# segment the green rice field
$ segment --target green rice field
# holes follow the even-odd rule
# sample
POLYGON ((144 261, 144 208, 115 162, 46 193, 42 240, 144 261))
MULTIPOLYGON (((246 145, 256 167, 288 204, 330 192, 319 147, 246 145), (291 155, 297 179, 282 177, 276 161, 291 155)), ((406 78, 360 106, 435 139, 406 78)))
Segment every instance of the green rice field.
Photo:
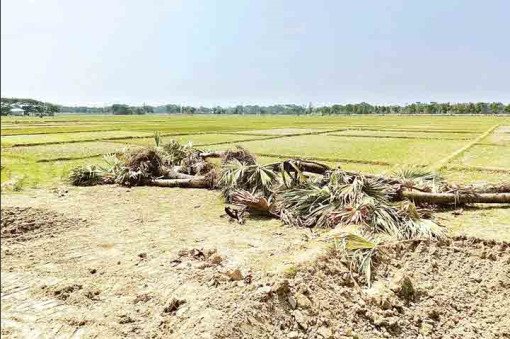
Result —
POLYGON ((172 139, 206 149, 226 149, 240 144, 259 156, 260 161, 266 163, 289 157, 314 159, 335 166, 339 164, 344 169, 375 173, 386 173, 401 165, 415 165, 429 167, 441 164, 440 171, 450 180, 461 183, 468 183, 481 181, 492 182, 510 180, 510 117, 468 116, 297 116, 97 116, 60 115, 46 118, 1 117, 2 176, 2 183, 17 181, 17 188, 59 185, 67 176, 70 169, 78 165, 100 163, 103 155, 128 146, 138 145, 149 146, 154 144, 153 135, 157 130, 166 142, 172 139), (492 133, 472 145, 473 141, 493 128, 492 133), (470 144, 470 146, 444 163, 445 159, 470 144))

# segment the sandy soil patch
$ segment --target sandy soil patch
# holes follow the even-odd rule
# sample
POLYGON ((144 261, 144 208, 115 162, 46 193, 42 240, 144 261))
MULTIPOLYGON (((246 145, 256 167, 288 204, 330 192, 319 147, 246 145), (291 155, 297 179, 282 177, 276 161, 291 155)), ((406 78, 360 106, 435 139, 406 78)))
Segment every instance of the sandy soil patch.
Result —
POLYGON ((337 338, 430 337, 501 338, 510 335, 510 249, 507 243, 458 238, 440 243, 416 241, 396 245, 388 250, 371 287, 353 284, 353 275, 339 254, 330 250, 332 244, 324 241, 326 234, 282 226, 278 221, 249 219, 245 225, 238 225, 221 216, 224 208, 215 191, 142 187, 129 189, 111 186, 88 188, 71 188, 63 193, 40 190, 2 196, 2 336, 8 337, 215 338, 337 338), (17 236, 9 236, 11 228, 17 236), (24 227, 33 222, 36 227, 24 227))

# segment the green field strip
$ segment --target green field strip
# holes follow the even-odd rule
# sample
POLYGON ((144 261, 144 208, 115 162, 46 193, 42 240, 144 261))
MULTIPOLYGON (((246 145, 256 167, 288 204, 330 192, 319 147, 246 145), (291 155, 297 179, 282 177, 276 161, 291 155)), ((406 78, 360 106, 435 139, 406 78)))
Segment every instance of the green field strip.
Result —
POLYGON ((121 145, 110 142, 88 142, 77 144, 44 145, 13 148, 2 148, 2 157, 6 158, 17 159, 34 162, 41 161, 41 162, 61 159, 76 159, 85 158, 92 155, 100 155, 117 151, 122 148, 121 145))
POLYGON ((351 137, 358 138, 373 138, 378 139, 376 138, 397 139, 405 139, 426 140, 471 140, 471 138, 459 138, 437 137, 423 137, 401 136, 379 135, 370 135, 348 134, 342 135, 340 134, 328 134, 328 136, 341 137, 347 138, 351 137))
POLYGON ((226 135, 231 135, 250 136, 257 136, 266 137, 277 136, 279 135, 272 134, 254 133, 233 132, 218 132, 215 134, 226 135))
MULTIPOLYGON (((194 133, 190 134, 186 133, 182 134, 161 134, 163 144, 169 140, 163 137, 168 137, 181 143, 192 142, 196 146, 213 144, 234 143, 241 140, 259 140, 267 137, 256 136, 250 135, 248 139, 247 136, 232 134, 206 133, 194 133)), ((154 137, 149 138, 133 139, 126 139, 111 141, 115 143, 122 144, 148 146, 154 145, 154 137)))
POLYGON ((344 142, 327 135, 313 135, 309 136, 263 139, 254 140, 249 142, 236 142, 254 153, 282 154, 306 157, 318 157, 328 159, 341 159, 356 160, 361 162, 368 161, 378 161, 391 164, 400 164, 411 163, 425 165, 433 163, 445 155, 453 151, 462 145, 462 141, 454 140, 444 141, 435 141, 388 139, 380 139, 379 143, 369 139, 348 139, 344 142))
POLYGON ((1 132, 1 136, 18 136, 39 135, 43 135, 64 134, 80 133, 91 132, 89 133, 98 132, 107 132, 118 131, 123 130, 120 128, 116 128, 112 129, 107 129, 89 130, 85 129, 85 130, 61 131, 44 132, 24 133, 4 133, 4 131, 1 132))
POLYGON ((410 132, 431 133, 441 133, 462 134, 475 134, 479 133, 479 131, 473 130, 442 130, 438 129, 436 130, 432 129, 428 130, 418 129, 413 129, 397 128, 399 129, 389 128, 390 129, 384 128, 377 129, 375 128, 361 128, 359 129, 350 129, 352 130, 369 131, 386 132, 384 131, 399 132, 410 132))
MULTIPOLYGON (((329 133, 334 132, 342 131, 346 129, 338 129, 340 130, 335 130, 316 132, 310 132, 297 134, 279 135, 272 135, 267 137, 253 138, 249 138, 235 141, 235 143, 241 142, 260 141, 278 139, 294 137, 305 136, 320 135, 329 133)), ((234 142, 219 142, 217 143, 203 144, 199 146, 205 146, 222 145, 232 143, 234 142)))
POLYGON ((470 185, 478 182, 483 184, 488 183, 493 183, 510 182, 510 173, 502 172, 482 171, 460 170, 462 169, 457 170, 452 168, 445 171, 444 168, 441 172, 444 178, 449 182, 453 183, 466 184, 470 185))
POLYGON ((95 158, 104 156, 106 154, 104 153, 98 153, 100 154, 95 154, 83 156, 71 157, 63 157, 44 159, 36 160, 37 163, 46 163, 50 162, 67 161, 71 161, 78 160, 95 158))
POLYGON ((86 139, 81 139, 61 141, 37 142, 39 143, 22 143, 16 144, 16 143, 8 145, 2 145, 2 148, 8 148, 27 147, 34 146, 49 145, 70 144, 75 143, 105 141, 123 140, 136 139, 151 138, 144 134, 143 136, 134 136, 127 138, 125 136, 113 137, 98 138, 86 139))
POLYGON ((317 157, 311 157, 307 156, 301 157, 294 155, 277 154, 265 153, 255 153, 256 156, 276 158, 295 159, 312 160, 316 161, 335 162, 341 162, 359 164, 379 165, 386 166, 394 166, 395 164, 387 162, 381 161, 360 160, 343 158, 339 158, 317 157))
MULTIPOLYGON (((211 143, 207 143, 195 144, 197 146, 208 146, 230 144, 234 144, 240 142, 247 142, 261 140, 268 140, 302 136, 319 135, 325 134, 333 132, 337 132, 347 130, 343 128, 342 129, 330 130, 326 130, 318 132, 309 132, 296 134, 280 135, 262 135, 246 134, 249 138, 230 141, 220 141, 211 143)), ((213 135, 225 135, 240 136, 244 136, 244 134, 233 133, 219 132, 204 132, 202 133, 179 133, 159 134, 163 137, 168 136, 172 136, 213 135)), ((123 143, 123 141, 128 141, 134 138, 123 138, 121 139, 117 139, 113 142, 123 143)), ((135 138, 138 139, 146 139, 150 140, 150 137, 146 137, 142 138, 135 138)))
POLYGON ((510 169, 509 168, 489 167, 471 166, 461 165, 449 165, 444 168, 448 170, 470 171, 480 172, 497 173, 510 173, 510 169))
POLYGON ((353 129, 349 128, 348 130, 336 133, 334 134, 341 135, 357 135, 380 136, 400 136, 422 138, 444 138, 467 139, 472 139, 478 136, 481 133, 473 133, 469 134, 459 133, 437 133, 433 131, 429 130, 417 131, 399 131, 377 130, 367 130, 353 129))
POLYGON ((437 171, 442 169, 446 165, 453 160, 458 157, 482 140, 492 133, 495 129, 499 127, 499 124, 496 124, 472 141, 448 156, 440 160, 429 167, 432 171, 433 170, 437 171))
MULTIPOLYGON (((247 135, 264 135, 268 136, 275 135, 294 135, 307 133, 322 132, 331 128, 273 128, 271 129, 251 130, 247 130, 227 132, 222 133, 229 133, 247 135)), ((342 127, 346 129, 350 127, 342 127)))
POLYGON ((473 147, 454 160, 451 165, 455 165, 481 167, 510 168, 510 147, 498 147, 478 145, 474 145, 473 147))
POLYGON ((487 143, 482 142, 474 144, 477 146, 484 146, 501 147, 506 147, 510 148, 510 143, 506 144, 498 143, 487 143))

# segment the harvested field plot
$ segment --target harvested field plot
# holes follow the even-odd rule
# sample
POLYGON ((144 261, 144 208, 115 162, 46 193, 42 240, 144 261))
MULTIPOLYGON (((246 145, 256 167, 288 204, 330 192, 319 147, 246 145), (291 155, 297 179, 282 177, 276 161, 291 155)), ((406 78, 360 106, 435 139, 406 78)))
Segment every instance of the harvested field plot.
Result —
POLYGON ((236 132, 235 133, 243 134, 247 134, 274 135, 286 135, 301 134, 310 133, 323 132, 329 129, 322 129, 300 128, 289 128, 285 129, 279 128, 275 128, 277 129, 259 130, 255 130, 236 132))
POLYGON ((255 153, 324 159, 329 159, 333 160, 338 159, 351 160, 360 162, 364 161, 385 164, 414 164, 427 165, 439 160, 464 145, 465 142, 452 140, 443 141, 433 140, 408 140, 390 139, 340 138, 333 136, 314 135, 308 136, 292 137, 270 140, 244 142, 240 144, 255 153))
POLYGON ((388 138, 395 137, 393 138, 425 139, 464 140, 468 140, 476 138, 480 133, 465 134, 455 133, 439 133, 431 131, 427 132, 419 131, 387 131, 381 130, 377 131, 369 130, 357 130, 351 129, 346 131, 336 132, 327 135, 344 136, 373 137, 388 138))
POLYGON ((1 174, 2 188, 2 192, 11 191, 20 191, 27 188, 38 188, 52 186, 59 186, 66 183, 70 170, 78 166, 86 165, 103 162, 101 158, 84 159, 80 160, 64 161, 38 162, 21 159, 11 158, 1 158, 2 168, 1 174))
MULTIPOLYGON (((186 143, 191 142, 197 146, 210 144, 223 143, 236 143, 234 142, 250 139, 255 139, 264 138, 263 136, 249 135, 241 135, 219 134, 196 134, 194 135, 172 135, 162 136, 162 140, 165 142, 172 140, 172 139, 180 142, 181 143, 186 143)), ((154 136, 149 138, 133 139, 123 139, 114 141, 117 143, 129 144, 133 145, 154 146, 154 136)))
POLYGON ((450 181, 455 183, 484 182, 492 183, 505 182, 510 182, 510 173, 504 173, 492 171, 489 169, 485 170, 473 169, 465 168, 461 170, 458 167, 452 166, 452 168, 448 168, 441 173, 450 181))
POLYGON ((493 133, 483 140, 482 139, 481 143, 487 143, 494 144, 502 146, 510 147, 510 126, 502 126, 497 129, 493 133))
MULTIPOLYGON (((247 142, 244 146, 255 147, 251 150, 259 154, 302 156, 311 157, 336 164, 336 159, 344 159, 344 168, 367 170, 363 162, 371 162, 376 172, 387 170, 379 164, 417 164, 424 165, 433 163, 462 147, 496 123, 502 126, 481 142, 505 146, 508 118, 454 117, 361 117, 357 116, 343 117, 280 117, 276 116, 258 117, 218 117, 202 116, 190 117, 174 116, 168 117, 160 116, 115 117, 109 116, 59 116, 49 119, 38 119, 2 118, 2 128, 20 135, 2 136, 1 143, 7 158, 21 158, 30 162, 31 173, 19 162, 10 160, 11 165, 2 170, 2 181, 8 180, 17 171, 19 177, 33 178, 33 161, 69 158, 77 158, 110 152, 117 147, 111 144, 153 146, 153 132, 158 131, 163 134, 201 133, 185 135, 163 136, 164 141, 172 138, 182 142, 193 141, 195 145, 221 144, 207 148, 224 149, 248 139, 262 139, 258 141, 247 142), (83 129, 122 129, 102 132, 71 132, 83 129), (322 133, 314 136, 286 137, 290 134, 322 133), (14 145, 34 145, 10 151, 6 148, 14 145), (336 132, 326 137, 322 132, 343 129, 352 129, 336 132), (70 133, 42 134, 52 132, 68 131, 70 133), (416 137, 421 139, 406 139, 416 137)), ((463 176, 468 183, 470 176, 479 178, 472 169, 463 176)), ((49 167, 68 168, 65 163, 49 167)), ((38 178, 35 182, 54 182, 38 178)), ((453 164, 463 166, 458 159, 453 164)))
POLYGON ((82 141, 90 141, 120 138, 152 136, 152 133, 145 132, 124 131, 110 131, 106 132, 90 132, 62 134, 25 135, 9 136, 2 136, 1 143, 3 147, 8 147, 24 145, 34 145, 52 143, 62 143, 82 141))
POLYGON ((468 166, 496 168, 506 169, 510 171, 510 145, 507 147, 491 146, 479 145, 475 145, 469 150, 460 156, 454 163, 455 164, 463 165, 468 166))
POLYGON ((28 160, 41 161, 55 159, 67 159, 78 158, 109 153, 110 153, 125 146, 112 142, 85 142, 83 143, 69 143, 46 145, 29 146, 10 148, 6 148, 2 150, 2 156, 5 157, 15 158, 28 160))
POLYGON ((112 131, 116 131, 121 129, 110 125, 91 125, 85 124, 77 126, 69 125, 55 125, 48 127, 49 126, 41 127, 25 127, 21 126, 8 128, 2 128, 1 133, 2 136, 20 135, 28 135, 35 134, 39 135, 44 134, 53 134, 70 133, 91 132, 112 131))

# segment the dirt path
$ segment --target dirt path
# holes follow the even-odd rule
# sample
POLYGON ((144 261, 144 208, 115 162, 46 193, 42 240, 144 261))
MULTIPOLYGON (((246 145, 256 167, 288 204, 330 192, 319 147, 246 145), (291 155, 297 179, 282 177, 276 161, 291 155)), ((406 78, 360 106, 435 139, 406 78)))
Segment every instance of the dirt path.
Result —
MULTIPOLYGON (((150 292, 155 304, 150 310, 166 302, 175 293, 195 298, 210 290, 196 282, 196 277, 187 276, 188 265, 171 263, 182 249, 217 249, 220 256, 229 259, 222 262, 222 272, 240 268, 244 274, 262 275, 261 271, 284 270, 289 267, 293 252, 306 250, 313 235, 310 231, 286 228, 274 220, 251 222, 241 226, 220 217, 223 207, 217 192, 198 190, 173 190, 143 187, 130 189, 114 187, 96 187, 92 188, 72 188, 62 196, 56 193, 38 190, 28 194, 2 196, 2 216, 16 215, 17 228, 23 229, 28 224, 26 235, 6 238, 2 232, 2 326, 3 331, 32 336, 38 333, 57 333, 63 337, 86 335, 88 337, 109 333, 114 336, 126 335, 122 317, 127 313, 138 314, 143 307, 133 303, 137 296, 150 292), (76 285, 82 286, 72 293, 77 301, 60 300, 43 288, 46 284, 54 290, 76 285), (32 225, 36 219, 44 220, 46 228, 43 232, 32 225), (98 293, 90 298, 90 293, 98 293)), ((153 314, 145 310, 147 319, 153 319, 153 314)), ((144 323, 144 333, 152 327, 144 323)), ((189 303, 197 308, 201 303, 189 303)))

